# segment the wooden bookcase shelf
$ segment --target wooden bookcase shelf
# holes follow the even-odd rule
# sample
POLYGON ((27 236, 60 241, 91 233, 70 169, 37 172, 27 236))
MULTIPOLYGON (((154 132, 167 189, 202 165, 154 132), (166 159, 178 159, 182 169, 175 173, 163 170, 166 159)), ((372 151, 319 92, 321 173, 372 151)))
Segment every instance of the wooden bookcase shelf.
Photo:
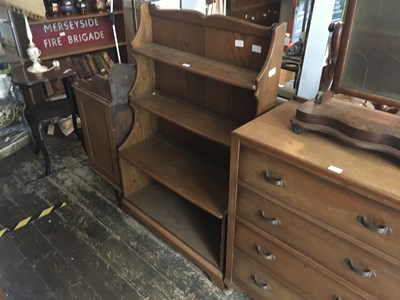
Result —
POLYGON ((138 97, 133 100, 135 104, 152 113, 170 122, 178 124, 187 130, 228 147, 230 146, 230 134, 234 129, 238 127, 238 123, 226 118, 222 118, 218 114, 212 113, 200 107, 175 98, 168 98, 155 92, 150 96, 138 97))
POLYGON ((119 158, 123 191, 122 208, 142 221, 163 238, 204 270, 217 286, 224 288, 225 243, 229 182, 229 153, 231 132, 244 123, 275 106, 285 30, 285 23, 269 28, 259 26, 226 16, 205 16, 196 12, 176 10, 159 10, 153 5, 144 2, 140 7, 141 21, 137 34, 132 42, 134 60, 137 67, 137 77, 129 100, 135 112, 135 121, 131 133, 119 149, 119 158))
POLYGON ((228 179, 229 175, 225 172, 209 162, 206 162, 193 152, 181 148, 161 135, 155 135, 155 136, 120 152, 121 157, 127 162, 136 166, 153 178, 166 186, 178 194, 215 217, 222 218, 226 212, 227 208, 227 195, 228 179))
POLYGON ((151 227, 161 233, 162 236, 172 242, 188 255, 201 261, 201 264, 210 266, 217 273, 222 263, 219 258, 222 258, 220 240, 221 219, 215 218, 204 212, 199 211, 197 207, 191 204, 168 189, 159 184, 151 184, 137 193, 127 202, 128 208, 135 210, 138 214, 142 215, 142 219, 151 216, 146 223, 150 223, 151 227), (155 199, 149 202, 148 199, 155 199), (192 249, 197 249, 194 253, 192 249))
POLYGON ((179 68, 183 69, 189 72, 197 74, 242 88, 252 90, 256 89, 255 83, 258 75, 258 72, 253 71, 211 59, 185 52, 155 44, 154 43, 133 49, 134 53, 140 54, 151 59, 179 68))

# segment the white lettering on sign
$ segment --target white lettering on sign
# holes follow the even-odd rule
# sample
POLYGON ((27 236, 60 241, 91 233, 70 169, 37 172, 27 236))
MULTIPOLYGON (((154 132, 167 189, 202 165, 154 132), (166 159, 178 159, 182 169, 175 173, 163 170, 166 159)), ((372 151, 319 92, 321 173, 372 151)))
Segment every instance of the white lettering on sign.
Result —
POLYGON ((63 45, 62 44, 61 37, 56 37, 58 38, 44 39, 43 42, 44 46, 46 49, 55 47, 59 47, 63 45))
POLYGON ((97 27, 99 26, 99 20, 96 16, 96 18, 91 18, 76 20, 69 20, 61 22, 56 22, 45 24, 43 26, 44 33, 49 33, 65 31, 72 30, 97 27))
MULTIPOLYGON (((102 16, 93 17, 52 22, 38 25, 33 27, 37 41, 43 52, 42 55, 48 53, 52 53, 58 49, 65 47, 71 48, 76 46, 80 47, 81 45, 93 43, 111 42, 110 28, 108 25, 107 18, 102 16)), ((74 52, 75 50, 69 51, 74 52)))
POLYGON ((74 44, 83 42, 94 41, 104 39, 104 32, 102 31, 97 31, 89 33, 76 34, 68 35, 68 43, 70 44, 74 44))

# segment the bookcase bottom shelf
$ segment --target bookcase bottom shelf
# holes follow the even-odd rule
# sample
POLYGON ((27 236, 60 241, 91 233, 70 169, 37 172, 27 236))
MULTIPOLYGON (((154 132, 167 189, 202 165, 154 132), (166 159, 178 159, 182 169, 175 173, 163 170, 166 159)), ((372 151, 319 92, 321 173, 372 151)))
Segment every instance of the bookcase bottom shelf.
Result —
POLYGON ((222 288, 224 287, 223 278, 222 267, 224 259, 223 254, 223 250, 225 230, 225 217, 221 220, 212 216, 193 205, 165 187, 156 183, 150 185, 127 197, 122 199, 121 206, 124 211, 136 217, 167 242, 183 254, 187 256, 205 272, 213 283, 222 288))

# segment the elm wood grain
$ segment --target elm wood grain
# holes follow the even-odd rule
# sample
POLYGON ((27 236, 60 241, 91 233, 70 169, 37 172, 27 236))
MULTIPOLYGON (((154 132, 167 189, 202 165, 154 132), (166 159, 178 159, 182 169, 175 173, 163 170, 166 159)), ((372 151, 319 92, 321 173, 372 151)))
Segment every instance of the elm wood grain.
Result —
POLYGON ((152 43, 133 49, 134 53, 137 53, 153 59, 154 60, 174 66, 194 73, 221 81, 240 87, 247 89, 254 90, 256 89, 255 80, 258 73, 250 70, 241 68, 214 60, 205 58, 201 56, 195 55, 152 43))
POLYGON ((359 289, 357 294, 352 289, 357 290, 357 288, 348 284, 344 285, 339 278, 335 278, 334 274, 327 275, 328 271, 320 268, 314 261, 310 260, 306 256, 302 256, 288 248, 277 240, 264 234, 263 232, 252 230, 238 222, 236 226, 235 251, 239 251, 249 257, 261 267, 266 269, 305 298, 316 299, 334 299, 334 297, 341 297, 345 299, 381 299, 372 296, 359 289), (265 259, 266 253, 274 255, 274 259, 265 259), (359 293, 364 294, 362 297, 359 293))
POLYGON ((151 218, 147 215, 142 213, 136 206, 129 202, 124 198, 121 203, 123 209, 128 212, 132 214, 136 217, 143 222, 157 234, 162 237, 174 247, 189 258, 205 272, 209 278, 215 285, 221 289, 225 288, 224 287, 223 278, 220 269, 206 259, 198 253, 193 249, 193 245, 189 245, 181 241, 175 234, 165 230, 165 229, 160 223, 156 222, 151 218))
POLYGON ((230 143, 230 134, 234 129, 238 127, 237 123, 227 119, 223 120, 218 114, 213 114, 199 107, 178 99, 165 97, 155 92, 151 95, 136 98, 132 101, 139 106, 171 122, 179 124, 186 129, 199 135, 229 147, 230 143))
POLYGON ((122 191, 117 149, 122 143, 130 131, 133 123, 133 113, 132 109, 128 103, 129 99, 128 95, 134 81, 136 72, 134 65, 122 64, 114 64, 110 69, 108 77, 97 75, 89 81, 83 79, 76 82, 73 86, 77 99, 78 106, 82 122, 82 128, 84 132, 84 137, 85 149, 88 153, 90 165, 93 171, 110 183, 118 192, 122 191))
MULTIPOLYGON (((151 22, 145 21, 139 32, 143 30, 136 42, 136 36, 132 43, 133 49, 139 46, 139 48, 152 43, 202 57, 205 63, 209 60, 221 62, 225 69, 226 64, 254 71, 258 73, 251 84, 247 83, 248 88, 256 87, 254 94, 251 98, 257 98, 257 115, 275 106, 279 79, 280 65, 282 57, 283 45, 286 24, 281 24, 270 28, 266 28, 244 22, 240 20, 223 16, 211 16, 205 17, 197 13, 166 11, 159 11, 155 8, 150 7, 151 22), (243 40, 244 47, 235 47, 235 40, 243 40), (253 45, 260 46, 261 53, 252 52, 253 45), (180 34, 171 34, 171 32, 178 33, 180 34), (152 35, 147 32, 152 32, 152 35)), ((212 75, 206 76, 218 76, 219 80, 226 82, 236 74, 230 73, 225 79, 215 73, 216 69, 211 66, 210 70, 214 70, 212 75)), ((142 14, 147 14, 146 9, 142 9, 142 14)))
POLYGON ((225 118, 231 119, 239 125, 243 124, 254 118, 256 114, 258 104, 253 91, 226 84, 222 82, 200 76, 196 74, 188 72, 182 69, 175 68, 169 65, 155 62, 155 69, 157 76, 157 88, 151 91, 160 93, 171 98, 177 98, 193 104, 220 115, 225 118))
POLYGON ((290 118, 295 112, 300 103, 295 101, 288 101, 285 105, 277 106, 272 113, 255 119, 250 125, 240 127, 238 133, 246 135, 247 145, 256 146, 268 149, 269 155, 278 156, 286 162, 296 159, 296 167, 305 170, 322 178, 329 178, 330 181, 377 202, 399 211, 400 207, 398 177, 400 164, 395 160, 367 151, 354 148, 323 136, 310 133, 306 133, 302 137, 290 131, 290 118), (341 168, 343 172, 339 174, 327 169, 331 165, 341 168), (282 136, 288 136, 284 140, 282 136))
POLYGON ((165 120, 158 118, 160 134, 174 141, 183 147, 191 151, 195 152, 198 156, 207 161, 207 160, 211 161, 220 168, 226 171, 229 166, 229 148, 222 144, 214 142, 205 137, 189 131, 179 125, 176 125, 165 120))
POLYGON ((225 215, 227 208, 227 194, 228 176, 225 171, 218 168, 210 162, 206 162, 198 157, 193 153, 189 152, 159 135, 137 144, 125 150, 120 151, 120 155, 127 161, 142 170, 150 176, 160 182, 200 208, 206 211, 215 217, 221 219, 225 215))
MULTIPOLYGON (((389 299, 394 295, 399 293, 400 265, 375 251, 370 251, 346 240, 346 235, 342 239, 336 231, 330 231, 330 227, 322 222, 315 223, 302 213, 287 205, 281 207, 282 202, 269 196, 261 195, 248 188, 238 186, 237 219, 243 224, 257 232, 263 232, 281 241, 310 258, 318 264, 334 272, 347 280, 352 288, 358 287, 359 293, 363 290, 379 299, 389 299), (346 258, 350 259, 360 268, 373 271, 374 275, 369 278, 363 277, 353 272, 345 262, 346 258), (280 221, 278 226, 264 221, 260 215, 260 211, 264 211, 267 216, 278 219, 280 221), (307 233, 307 243, 305 243, 303 233, 307 233)), ((243 240, 248 234, 241 236, 236 236, 236 243, 240 246, 249 242, 243 240)), ((271 262, 272 272, 276 270, 276 266, 271 262)))
POLYGON ((238 181, 246 183, 286 203, 291 205, 304 212, 319 219, 323 222, 327 222, 336 228, 389 255, 399 259, 400 246, 397 242, 399 238, 400 222, 398 215, 398 211, 352 192, 347 191, 343 185, 338 185, 314 175, 303 169, 299 169, 275 156, 270 156, 242 145, 240 155, 239 172, 238 181), (371 220, 378 226, 387 226, 391 228, 391 232, 387 234, 377 234, 365 229, 356 218, 361 215, 371 220), (262 175, 262 171, 269 171, 273 176, 284 179, 285 183, 284 187, 279 187, 266 181, 262 175))
POLYGON ((400 116, 382 112, 378 110, 364 111, 354 107, 351 101, 341 102, 336 100, 342 95, 372 102, 378 108, 383 108, 396 111, 400 109, 398 77, 399 59, 394 53, 398 53, 399 45, 396 38, 397 34, 392 34, 399 29, 391 23, 392 17, 390 7, 394 6, 396 1, 387 1, 382 9, 372 8, 362 1, 354 0, 349 0, 347 4, 345 21, 342 29, 340 24, 334 25, 334 30, 329 69, 329 75, 322 87, 324 89, 318 95, 315 102, 302 104, 291 119, 293 131, 301 134, 304 130, 325 133, 353 146, 373 150, 400 159, 400 147, 399 132, 400 116))
MULTIPOLYGON (((220 234, 221 220, 213 217, 206 213, 199 213, 198 209, 194 206, 166 188, 159 184, 154 183, 144 188, 127 199, 123 203, 127 208, 134 207, 135 211, 140 210, 140 215, 146 215, 153 220, 153 223, 160 224, 164 228, 163 232, 169 232, 166 237, 170 236, 189 246, 183 247, 185 249, 192 249, 208 262, 218 269, 220 268, 223 260, 223 253, 221 252, 220 243, 221 238, 220 234), (133 206, 128 203, 135 204, 133 206)), ((191 250, 186 252, 189 256, 193 251, 191 250)))
POLYGON ((74 87, 77 99, 85 99, 83 100, 78 100, 79 109, 82 116, 82 127, 84 131, 84 136, 85 148, 88 154, 90 165, 94 172, 101 176, 111 184, 116 190, 121 190, 117 158, 115 146, 114 138, 110 127, 113 117, 109 109, 111 103, 105 99, 103 100, 101 96, 81 88, 77 86, 74 87))
POLYGON ((374 150, 389 154, 400 159, 400 116, 381 111, 370 109, 350 103, 338 97, 333 96, 332 98, 324 102, 323 105, 316 105, 312 102, 305 103, 298 108, 295 115, 290 121, 295 131, 302 130, 316 131, 326 133, 336 137, 352 145, 366 149, 374 150))
POLYGON ((232 138, 231 158, 230 199, 228 214, 228 227, 233 231, 228 231, 227 242, 227 278, 232 278, 235 261, 233 246, 235 242, 235 226, 240 222, 247 225, 250 229, 270 239, 268 232, 281 243, 307 257, 319 265, 318 269, 332 278, 340 278, 340 282, 348 286, 358 286, 350 289, 368 299, 378 298, 389 299, 393 298, 392 290, 396 292, 400 260, 398 254, 391 248, 397 246, 394 240, 398 240, 394 231, 384 230, 386 225, 398 227, 400 192, 397 179, 400 174, 396 161, 367 151, 353 148, 334 140, 313 134, 305 134, 302 138, 291 131, 289 119, 300 103, 291 100, 234 131, 232 138), (338 255, 355 255, 354 263, 358 269, 373 265, 373 271, 379 270, 391 279, 379 281, 372 278, 359 278, 353 274, 342 273, 350 267, 338 255), (257 222, 254 214, 258 214, 262 204, 266 215, 280 214, 279 218, 295 227, 289 230, 282 226, 282 230, 259 225, 263 222, 257 222), (332 258, 342 263, 342 267, 336 268, 330 264, 324 264, 322 256, 333 250, 323 249, 330 246, 335 249, 332 258), (275 177, 274 182, 279 183, 281 178, 285 181, 281 187, 275 186, 264 179, 261 171, 269 170, 275 177), (359 221, 362 214, 368 221, 359 221), (251 190, 251 193, 243 192, 243 188, 251 190), (332 166, 339 168, 339 171, 332 170, 332 166), (286 208, 286 212, 278 207, 286 208), (315 230, 311 229, 315 224, 315 230))
MULTIPOLYGON (((197 12, 176 10, 158 10, 155 5, 146 2, 140 6, 141 20, 139 28, 131 44, 138 73, 131 95, 131 104, 135 112, 134 126, 128 137, 119 149, 121 174, 124 197, 122 201, 123 208, 138 218, 186 254, 207 273, 217 286, 223 287, 228 186, 229 132, 275 105, 279 78, 281 55, 283 48, 285 24, 266 28, 225 16, 203 16, 197 12), (135 197, 143 189, 157 181, 193 205, 200 216, 206 214, 199 223, 214 218, 220 220, 217 227, 219 261, 217 265, 212 264, 196 250, 197 246, 183 243, 177 235, 165 229, 164 220, 156 217, 156 212, 148 211, 146 215, 135 203, 135 197), (242 40, 245 47, 235 47, 235 40, 242 40), (187 61, 191 67, 181 66, 187 61)), ((208 242, 204 241, 203 247, 207 247, 208 242)))
POLYGON ((235 282, 241 286, 249 295, 255 299, 263 299, 280 300, 284 299, 293 300, 307 299, 306 297, 302 296, 289 288, 285 283, 269 273, 264 271, 260 266, 252 261, 244 254, 236 249, 235 254, 238 259, 235 260, 235 271, 234 275, 235 282), (268 285, 268 287, 263 288, 263 285, 268 285))
MULTIPOLYGON (((271 36, 273 33, 268 31, 265 27, 253 24, 227 16, 220 15, 206 16, 199 12, 195 11, 180 12, 179 10, 172 10, 164 11, 154 6, 150 8, 150 13, 152 16, 152 22, 154 22, 155 29, 153 33, 154 38, 158 43, 168 45, 175 45, 175 47, 189 46, 189 44, 185 44, 182 39, 173 35, 170 40, 165 35, 166 30, 162 25, 163 23, 168 25, 173 24, 182 30, 178 32, 186 35, 185 39, 190 36, 187 32, 194 31, 197 33, 204 33, 212 29, 225 31, 226 30, 236 32, 239 34, 250 35, 246 38, 251 38, 252 35, 259 37, 271 36), (185 31, 178 23, 186 23, 189 28, 189 31, 185 31)), ((202 37, 198 40, 193 42, 193 44, 201 45, 202 37)), ((220 55, 216 53, 213 55, 220 55)), ((189 52, 193 51, 187 50, 189 52)))
MULTIPOLYGON (((104 101, 110 104, 111 102, 111 94, 110 87, 108 81, 108 77, 106 76, 96 75, 94 76, 88 80, 84 80, 84 76, 79 82, 79 86, 89 91, 94 92, 102 96, 102 101, 104 101)), ((75 84, 74 87, 76 86, 75 84)))

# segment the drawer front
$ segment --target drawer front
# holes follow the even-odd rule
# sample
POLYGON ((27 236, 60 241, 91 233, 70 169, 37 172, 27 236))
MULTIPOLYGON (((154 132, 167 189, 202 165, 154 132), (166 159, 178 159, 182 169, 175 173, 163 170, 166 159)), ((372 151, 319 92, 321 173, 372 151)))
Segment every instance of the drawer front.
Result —
POLYGON ((252 297, 255 299, 282 300, 297 300, 304 299, 292 291, 277 279, 259 266, 239 251, 235 251, 234 270, 233 279, 236 285, 248 293, 252 297))
MULTIPOLYGON (((380 299, 392 299, 396 295, 400 295, 400 269, 373 254, 342 239, 309 221, 285 209, 252 191, 239 186, 238 193, 237 215, 243 219, 294 248, 357 286, 380 299)), ((257 244, 255 236, 250 240, 248 233, 243 233, 244 230, 239 226, 238 243, 246 244, 249 251, 256 255, 257 244)))
POLYGON ((260 265, 279 277, 285 279, 289 286, 293 286, 307 294, 314 299, 335 299, 336 296, 340 299, 365 299, 348 288, 324 274, 317 269, 288 251, 278 246, 271 241, 238 222, 237 221, 235 239, 235 247, 255 261, 260 265))
POLYGON ((280 200, 332 226, 337 228, 400 260, 400 212, 352 192, 346 191, 345 187, 339 186, 312 174, 297 168, 283 161, 256 150, 242 145, 239 158, 239 181, 244 182, 275 198, 280 200))

